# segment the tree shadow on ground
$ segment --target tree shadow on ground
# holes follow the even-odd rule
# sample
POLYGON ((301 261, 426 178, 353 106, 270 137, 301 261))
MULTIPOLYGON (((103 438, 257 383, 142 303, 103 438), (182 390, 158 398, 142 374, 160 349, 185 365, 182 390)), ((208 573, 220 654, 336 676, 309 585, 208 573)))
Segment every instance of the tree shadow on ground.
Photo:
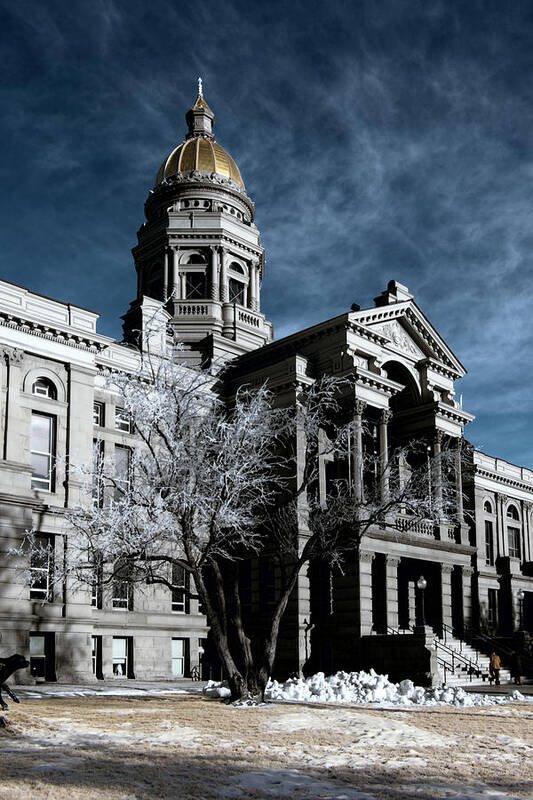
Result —
POLYGON ((449 800, 496 800, 522 798, 533 789, 533 782, 511 776, 490 786, 475 780, 414 775, 412 767, 388 769, 383 765, 354 770, 344 767, 320 770, 296 765, 292 768, 274 760, 269 768, 263 769, 243 747, 228 747, 227 755, 210 753, 189 755, 182 749, 164 753, 162 746, 110 744, 104 740, 58 747, 48 740, 32 740, 33 745, 27 747, 23 736, 0 735, 2 788, 1 795, 5 799, 41 796, 58 800, 99 799, 157 800, 164 798, 186 800, 225 798, 241 798, 307 800, 381 800, 387 798, 430 800, 443 797, 449 800))

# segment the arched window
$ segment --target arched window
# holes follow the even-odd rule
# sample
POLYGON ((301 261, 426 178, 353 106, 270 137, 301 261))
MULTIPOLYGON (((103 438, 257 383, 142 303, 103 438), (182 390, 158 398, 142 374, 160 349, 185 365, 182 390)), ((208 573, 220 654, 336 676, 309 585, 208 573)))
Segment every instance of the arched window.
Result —
POLYGON ((484 512, 490 514, 492 514, 493 513, 491 504, 488 500, 484 502, 484 512))
POLYGON ((518 510, 514 505, 509 505, 506 514, 508 520, 507 525, 507 533, 509 553, 509 557, 520 559, 521 555, 520 531, 520 516, 518 510))
POLYGON ((55 400, 57 399, 57 391, 55 386, 49 378, 40 377, 35 380, 32 386, 32 394, 55 400))
POLYGON ((192 264, 205 265, 206 261, 205 257, 199 253, 192 253, 187 259, 186 264, 194 265, 192 264))

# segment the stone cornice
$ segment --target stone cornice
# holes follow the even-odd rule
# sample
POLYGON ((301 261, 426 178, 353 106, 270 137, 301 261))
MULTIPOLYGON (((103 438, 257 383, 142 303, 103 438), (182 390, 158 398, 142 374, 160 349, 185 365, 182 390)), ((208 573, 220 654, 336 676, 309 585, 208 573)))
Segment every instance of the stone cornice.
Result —
POLYGON ((454 406, 450 406, 442 402, 436 402, 436 409, 439 416, 449 419, 455 422, 462 424, 468 423, 476 417, 460 408, 454 406))
POLYGON ((44 323, 32 320, 4 311, 0 310, 0 325, 24 333, 81 350, 97 353, 108 347, 112 340, 106 340, 89 336, 72 328, 65 329, 44 323))
POLYGON ((504 485, 510 487, 533 493, 533 485, 519 479, 503 475, 501 473, 483 468, 478 465, 474 464, 474 475, 491 480, 504 485))

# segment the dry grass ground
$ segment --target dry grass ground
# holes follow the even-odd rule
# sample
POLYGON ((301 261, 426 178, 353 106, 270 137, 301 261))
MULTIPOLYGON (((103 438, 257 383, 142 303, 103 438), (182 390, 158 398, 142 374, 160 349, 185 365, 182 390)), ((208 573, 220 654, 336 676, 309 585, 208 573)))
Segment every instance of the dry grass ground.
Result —
POLYGON ((387 798, 448 798, 452 800, 533 797, 533 706, 524 704, 472 709, 438 708, 410 711, 357 708, 311 708, 300 705, 272 705, 265 708, 237 709, 203 697, 183 696, 148 698, 98 697, 27 700, 7 713, 8 726, 0 731, 0 798, 7 800, 82 800, 134 800, 236 798, 290 798, 294 800, 365 800, 387 798))

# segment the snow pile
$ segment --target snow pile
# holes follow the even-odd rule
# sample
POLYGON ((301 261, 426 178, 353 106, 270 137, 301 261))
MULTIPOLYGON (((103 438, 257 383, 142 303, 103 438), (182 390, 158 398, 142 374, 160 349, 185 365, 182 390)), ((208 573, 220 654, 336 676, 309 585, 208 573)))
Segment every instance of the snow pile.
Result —
POLYGON ((327 703, 366 704, 371 703, 408 706, 413 705, 429 706, 445 704, 460 707, 484 705, 496 705, 516 700, 526 700, 518 690, 507 696, 492 696, 466 692, 462 687, 426 688, 415 686, 411 680, 407 679, 397 683, 391 683, 386 675, 379 675, 372 669, 368 672, 364 671, 348 673, 341 671, 327 678, 322 671, 306 679, 292 678, 281 684, 276 681, 269 681, 265 695, 266 699, 327 703))
POLYGON ((220 682, 209 680, 207 684, 204 686, 203 691, 204 694, 209 697, 216 697, 227 698, 231 696, 231 692, 226 681, 220 682))

